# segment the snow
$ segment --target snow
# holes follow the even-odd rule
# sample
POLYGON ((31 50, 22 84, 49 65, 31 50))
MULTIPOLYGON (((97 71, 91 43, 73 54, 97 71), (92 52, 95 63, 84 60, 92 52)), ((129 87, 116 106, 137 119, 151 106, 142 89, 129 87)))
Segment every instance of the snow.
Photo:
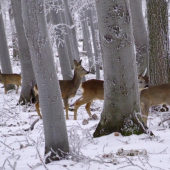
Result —
MULTIPOLYGON (((70 149, 71 152, 68 160, 57 161, 43 166, 41 159, 44 159, 44 142, 43 125, 42 120, 39 120, 32 131, 23 131, 26 129, 38 118, 34 104, 24 106, 16 105, 19 98, 19 94, 16 94, 14 90, 5 95, 4 92, 4 88, 0 88, 0 161, 0 170, 11 170, 16 165, 16 170, 31 169, 41 170, 47 168, 45 169, 53 170, 58 168, 61 170, 110 170, 118 169, 133 170, 143 169, 164 170, 170 169, 170 130, 167 123, 164 121, 164 128, 162 125, 158 126, 158 125, 161 120, 161 114, 155 111, 151 113, 148 122, 149 127, 155 135, 155 138, 151 138, 146 134, 138 135, 133 135, 128 137, 124 137, 120 135, 116 136, 115 133, 99 138, 93 138, 92 136, 99 121, 100 120, 89 120, 88 125, 82 125, 83 119, 88 119, 88 115, 83 104, 78 110, 78 121, 73 120, 73 112, 69 110, 69 116, 70 120, 66 120, 68 132, 70 149), (141 154, 134 156, 128 156, 124 155, 120 156, 116 154, 121 148, 125 152, 132 150, 141 154)), ((103 101, 98 100, 93 102, 91 109, 92 113, 97 115, 99 118, 102 111, 103 101)), ((17 61, 12 61, 14 73, 20 73, 20 67, 17 61)), ((94 75, 88 75, 87 79, 94 78, 94 75)), ((71 99, 70 103, 74 102, 75 99, 71 99)), ((84 60, 84 65, 86 68, 86 60, 84 60)), ((78 94, 75 98, 79 98, 78 94)), ((0 87, 4 86, 0 84, 0 87)))

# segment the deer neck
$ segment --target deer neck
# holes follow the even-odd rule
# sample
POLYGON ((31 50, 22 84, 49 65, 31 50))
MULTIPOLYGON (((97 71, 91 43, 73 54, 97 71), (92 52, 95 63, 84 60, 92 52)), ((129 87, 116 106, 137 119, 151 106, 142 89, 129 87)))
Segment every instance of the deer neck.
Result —
POLYGON ((72 80, 73 83, 76 87, 77 85, 77 89, 78 88, 81 82, 81 77, 75 70, 74 72, 74 76, 72 80))

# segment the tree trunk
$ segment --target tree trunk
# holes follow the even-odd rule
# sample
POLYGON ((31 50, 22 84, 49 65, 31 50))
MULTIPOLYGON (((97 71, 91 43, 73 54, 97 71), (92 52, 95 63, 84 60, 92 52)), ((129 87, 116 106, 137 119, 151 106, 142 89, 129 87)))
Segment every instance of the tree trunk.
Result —
POLYGON ((83 33, 83 37, 85 45, 85 48, 87 52, 87 55, 89 63, 89 71, 90 69, 91 73, 95 73, 94 61, 92 52, 92 48, 91 44, 90 35, 87 22, 86 17, 86 12, 87 11, 81 13, 81 15, 80 20, 81 18, 81 22, 83 33))
MULTIPOLYGON (((12 68, 9 54, 7 41, 6 36, 4 25, 2 14, 2 12, 1 12, 0 13, 0 38, 1 36, 0 41, 0 55, 1 67, 2 73, 9 74, 13 73, 12 72, 12 68)), ((15 89, 15 86, 13 85, 7 85, 7 90, 15 89)), ((1 11, 1 4, 0 5, 0 11, 1 11)))
POLYGON ((146 28, 142 11, 142 1, 140 0, 129 0, 130 4, 131 13, 132 17, 133 33, 135 42, 136 52, 136 56, 138 68, 138 72, 139 74, 143 72, 145 69, 145 68, 149 69, 149 65, 148 60, 149 62, 148 45, 148 36, 146 28))
MULTIPOLYGON (((139 102, 137 72, 136 60, 134 52, 134 42, 133 38, 131 18, 129 6, 129 0, 99 0, 96 2, 97 8, 99 28, 101 43, 103 61, 104 71, 104 105, 100 121, 95 132, 92 136, 97 137, 109 134, 113 132, 119 132, 123 135, 140 134, 146 131, 141 127, 146 126, 142 123, 141 125, 137 120, 138 120, 134 114, 140 112, 139 106, 139 102)), ((140 121, 142 119, 139 117, 140 121)))
POLYGON ((10 24, 12 33, 12 40, 13 54, 13 58, 19 58, 19 54, 18 45, 16 29, 14 22, 14 17, 12 8, 12 4, 10 4, 9 11, 10 24))
POLYGON ((35 77, 32 64, 29 48, 28 44, 24 31, 22 15, 21 2, 21 0, 19 0, 15 1, 11 0, 12 8, 13 8, 13 12, 16 28, 18 40, 19 52, 21 64, 22 82, 21 94, 20 95, 19 103, 24 104, 25 104, 28 102, 32 102, 31 100, 33 96, 32 97, 32 93, 31 93, 33 88, 36 83, 35 77))
MULTIPOLYGON (((53 24, 54 30, 54 32, 56 36, 55 39, 56 37, 56 44, 58 52, 60 62, 61 70, 63 78, 63 80, 71 80, 73 76, 71 69, 70 61, 69 60, 68 51, 65 41, 65 39, 62 32, 60 24, 62 23, 61 16, 59 15, 61 15, 59 11, 58 12, 55 10, 51 10, 50 14, 51 16, 51 20, 53 24)), ((56 0, 55 4, 58 5, 58 3, 56 0)))
POLYGON ((95 65, 96 75, 96 79, 100 79, 100 66, 99 62, 100 64, 99 60, 99 56, 97 48, 97 44, 96 40, 95 31, 93 20, 92 9, 90 9, 88 10, 89 18, 89 19, 91 31, 92 36, 93 46, 95 57, 95 65))
MULTIPOLYGON (((58 11, 61 18, 61 22, 62 20, 61 24, 63 24, 65 30, 65 34, 64 32, 63 37, 64 37, 68 52, 69 55, 68 55, 72 71, 74 68, 74 59, 75 61, 74 51, 72 47, 71 36, 70 38, 71 34, 70 36, 70 30, 67 25, 66 14, 66 10, 61 10, 59 11, 58 11)), ((63 0, 58 0, 58 5, 62 6, 61 5, 65 6, 64 5, 63 2, 61 1, 63 0)))
POLYGON ((170 70, 169 63, 169 37, 168 30, 168 2, 165 0, 147 0, 147 15, 148 19, 149 39, 149 65, 150 81, 150 85, 158 85, 169 82, 170 77, 169 68, 170 70))
POLYGON ((45 137, 45 154, 50 153, 46 159, 46 163, 50 163, 50 159, 55 161, 58 157, 63 157, 69 150, 68 140, 65 120, 64 116, 64 112, 62 104, 61 95, 58 79, 55 71, 54 60, 52 49, 49 38, 45 16, 44 4, 44 0, 22 0, 22 12, 24 24, 25 32, 30 50, 32 62, 38 87, 39 98, 40 102, 42 116, 43 120, 45 137))
POLYGON ((76 56, 74 56, 77 61, 80 61, 80 59, 78 47, 78 43, 76 35, 75 23, 74 25, 70 10, 68 4, 68 0, 63 0, 64 4, 64 5, 66 16, 67 21, 69 26, 70 26, 70 30, 71 34, 70 33, 71 37, 72 45, 74 51, 74 55, 76 56))

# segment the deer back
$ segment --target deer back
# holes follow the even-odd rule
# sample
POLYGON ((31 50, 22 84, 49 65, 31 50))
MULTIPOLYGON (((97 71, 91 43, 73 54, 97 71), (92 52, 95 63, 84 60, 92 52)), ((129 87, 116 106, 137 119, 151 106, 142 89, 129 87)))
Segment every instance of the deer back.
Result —
POLYGON ((86 81, 81 84, 83 98, 89 98, 89 99, 93 98, 94 100, 97 99, 104 100, 104 81, 100 80, 93 79, 86 81))
POLYGON ((170 105, 170 84, 168 83, 166 84, 164 84, 155 86, 151 86, 147 89, 142 90, 141 93, 140 98, 141 102, 145 103, 145 102, 149 100, 151 104, 151 105, 155 105, 166 104, 170 105))

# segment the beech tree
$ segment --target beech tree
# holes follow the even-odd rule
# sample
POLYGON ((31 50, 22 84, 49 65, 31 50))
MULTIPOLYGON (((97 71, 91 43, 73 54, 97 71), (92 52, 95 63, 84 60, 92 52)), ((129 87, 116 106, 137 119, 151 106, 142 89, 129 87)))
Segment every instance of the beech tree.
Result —
POLYGON ((44 0, 22 0, 22 13, 25 31, 28 42, 29 47, 35 75, 38 87, 39 99, 41 107, 41 111, 43 120, 45 139, 45 154, 49 153, 46 159, 46 163, 50 162, 50 160, 57 160, 62 157, 69 152, 68 138, 67 133, 65 120, 63 106, 62 104, 60 88, 57 76, 55 70, 53 54, 52 49, 49 38, 46 21, 44 6, 44 0))
POLYGON ((36 83, 35 77, 32 65, 31 57, 29 49, 28 42, 25 35, 24 31, 22 15, 21 2, 21 0, 14 1, 12 0, 11 1, 13 12, 16 28, 18 40, 19 53, 21 65, 22 83, 21 93, 20 96, 19 103, 24 104, 25 104, 28 102, 32 102, 31 100, 33 96, 32 95, 32 91, 31 91, 36 83))
POLYGON ((98 17, 99 28, 101 44, 103 64, 104 70, 104 105, 103 110, 101 114, 101 118, 96 130, 92 136, 97 137, 109 134, 113 132, 119 132, 123 135, 140 134, 146 131, 142 128, 146 125, 138 122, 141 118, 135 115, 140 111, 139 104, 138 85, 136 59, 134 51, 134 41, 133 37, 131 16, 130 11, 129 4, 129 0, 98 0, 96 2, 98 17))
POLYGON ((136 57, 138 69, 138 73, 140 74, 141 73, 145 70, 145 68, 149 69, 149 63, 148 44, 148 35, 144 20, 143 14, 142 11, 142 1, 140 0, 129 0, 130 4, 131 13, 132 19, 133 31, 134 39, 136 50, 136 57))
MULTIPOLYGON (((0 55, 1 67, 2 73, 9 74, 13 73, 12 72, 12 69, 9 53, 7 42, 6 35, 5 31, 3 18, 1 8, 1 2, 0 4, 0 38, 1 36, 0 41, 0 55)), ((15 88, 15 86, 13 85, 7 85, 7 90, 10 90, 15 88)))

